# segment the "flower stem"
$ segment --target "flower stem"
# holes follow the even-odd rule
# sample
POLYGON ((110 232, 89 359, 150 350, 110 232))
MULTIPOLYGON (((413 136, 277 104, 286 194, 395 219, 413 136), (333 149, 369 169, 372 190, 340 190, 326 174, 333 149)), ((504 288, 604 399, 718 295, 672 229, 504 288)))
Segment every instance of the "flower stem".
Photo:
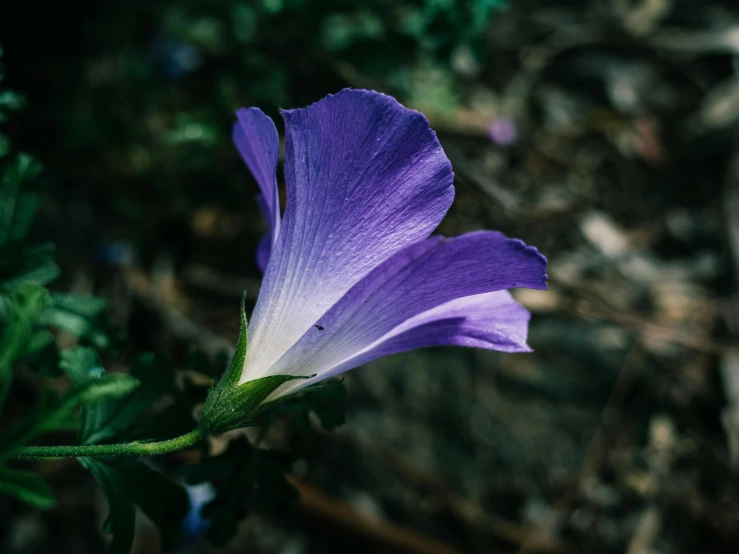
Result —
POLYGON ((128 443, 103 445, 42 446, 27 446, 19 449, 13 457, 22 459, 43 458, 94 457, 126 456, 141 455, 158 455, 178 451, 193 445, 205 435, 197 428, 186 434, 175 438, 157 442, 146 442, 136 441, 128 443))

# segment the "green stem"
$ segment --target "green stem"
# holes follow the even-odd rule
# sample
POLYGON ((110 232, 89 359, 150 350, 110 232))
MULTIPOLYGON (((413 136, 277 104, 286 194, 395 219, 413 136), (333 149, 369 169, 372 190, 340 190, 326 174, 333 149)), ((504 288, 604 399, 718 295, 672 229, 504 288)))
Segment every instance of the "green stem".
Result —
POLYGON ((143 442, 137 441, 128 443, 104 445, 43 446, 28 446, 21 448, 15 453, 14 457, 23 459, 40 458, 96 457, 146 455, 158 455, 178 451, 193 445, 204 437, 200 429, 196 429, 180 437, 158 442, 143 442))

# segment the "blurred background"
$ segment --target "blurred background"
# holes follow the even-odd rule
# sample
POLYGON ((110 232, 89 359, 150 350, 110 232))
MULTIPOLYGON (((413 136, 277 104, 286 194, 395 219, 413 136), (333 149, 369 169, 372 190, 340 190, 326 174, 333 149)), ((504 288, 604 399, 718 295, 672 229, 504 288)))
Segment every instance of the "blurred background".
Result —
MULTIPOLYGON (((206 351, 236 342, 240 293, 254 303, 260 282, 253 255, 265 225, 257 213, 255 184, 229 139, 236 108, 257 105, 278 120, 277 109, 300 107, 347 86, 380 90, 427 115, 456 171, 456 200, 440 231, 448 236, 482 228, 499 230, 537 246, 549 259, 550 291, 518 291, 517 298, 534 313, 529 336, 535 354, 507 355, 460 349, 427 350, 385 359, 347 374, 347 422, 331 434, 316 429, 293 440, 275 428, 265 440, 300 453, 291 478, 303 497, 297 508, 274 515, 250 514, 227 547, 214 548, 196 537, 183 552, 328 553, 734 553, 739 549, 739 343, 739 6, 735 0, 118 0, 44 3, 8 2, 0 8, 0 34, 8 85, 26 96, 26 108, 3 127, 16 146, 41 160, 48 189, 33 235, 56 243, 62 274, 54 289, 102 295, 134 348, 169 354, 177 365, 192 342, 206 351)), ((60 500, 51 513, 17 507, 0 517, 1 552, 102 553, 100 527, 107 505, 92 478, 74 464, 47 463, 41 468, 60 500)), ((160 552, 156 533, 142 517, 134 551, 139 554, 160 552)))

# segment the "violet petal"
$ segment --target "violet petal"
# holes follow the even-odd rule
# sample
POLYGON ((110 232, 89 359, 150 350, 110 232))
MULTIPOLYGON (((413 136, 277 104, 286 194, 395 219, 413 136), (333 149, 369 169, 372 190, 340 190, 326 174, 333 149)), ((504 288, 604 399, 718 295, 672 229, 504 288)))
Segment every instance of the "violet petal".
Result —
POLYGON ((492 231, 478 231, 450 239, 436 237, 411 245, 383 263, 354 286, 303 335, 269 370, 269 374, 317 375, 314 380, 302 381, 289 388, 298 388, 348 369, 385 354, 433 344, 455 344, 467 341, 473 345, 504 350, 525 350, 525 329, 528 319, 524 309, 514 307, 511 299, 503 295, 481 297, 453 302, 457 299, 519 287, 546 289, 546 260, 536 249, 492 231), (377 349, 369 356, 363 356, 369 349, 377 349), (445 330, 454 334, 445 338, 445 330))
POLYGON ((353 286, 377 266, 405 247, 428 237, 447 212, 454 196, 452 168, 424 115, 405 108, 392 98, 375 92, 347 89, 323 99, 307 108, 282 112, 286 127, 285 175, 287 188, 287 203, 280 233, 274 245, 249 330, 249 345, 242 382, 261 376, 353 286))

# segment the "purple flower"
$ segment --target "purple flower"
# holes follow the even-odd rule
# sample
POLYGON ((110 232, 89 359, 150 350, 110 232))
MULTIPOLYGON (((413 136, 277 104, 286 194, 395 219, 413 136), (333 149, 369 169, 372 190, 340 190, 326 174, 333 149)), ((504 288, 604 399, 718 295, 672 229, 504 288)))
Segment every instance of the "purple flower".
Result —
POLYGON ((518 131, 514 122, 507 118, 501 117, 491 121, 488 127, 488 133, 492 141, 499 145, 504 146, 512 144, 516 139, 518 135, 518 131))
POLYGON ((247 334, 248 339, 239 384, 270 376, 287 375, 310 377, 284 383, 266 399, 271 400, 385 355, 436 345, 468 346, 510 352, 530 351, 526 342, 529 312, 512 299, 507 289, 518 287, 546 289, 546 259, 532 247, 493 231, 477 231, 454 238, 429 237, 449 209, 454 195, 452 167, 424 116, 377 92, 345 89, 304 109, 282 111, 286 129, 285 168, 287 203, 281 218, 276 177, 280 139, 272 120, 257 108, 239 109, 233 135, 234 142, 261 189, 260 204, 270 226, 270 233, 262 242, 257 260, 266 273, 247 334))

